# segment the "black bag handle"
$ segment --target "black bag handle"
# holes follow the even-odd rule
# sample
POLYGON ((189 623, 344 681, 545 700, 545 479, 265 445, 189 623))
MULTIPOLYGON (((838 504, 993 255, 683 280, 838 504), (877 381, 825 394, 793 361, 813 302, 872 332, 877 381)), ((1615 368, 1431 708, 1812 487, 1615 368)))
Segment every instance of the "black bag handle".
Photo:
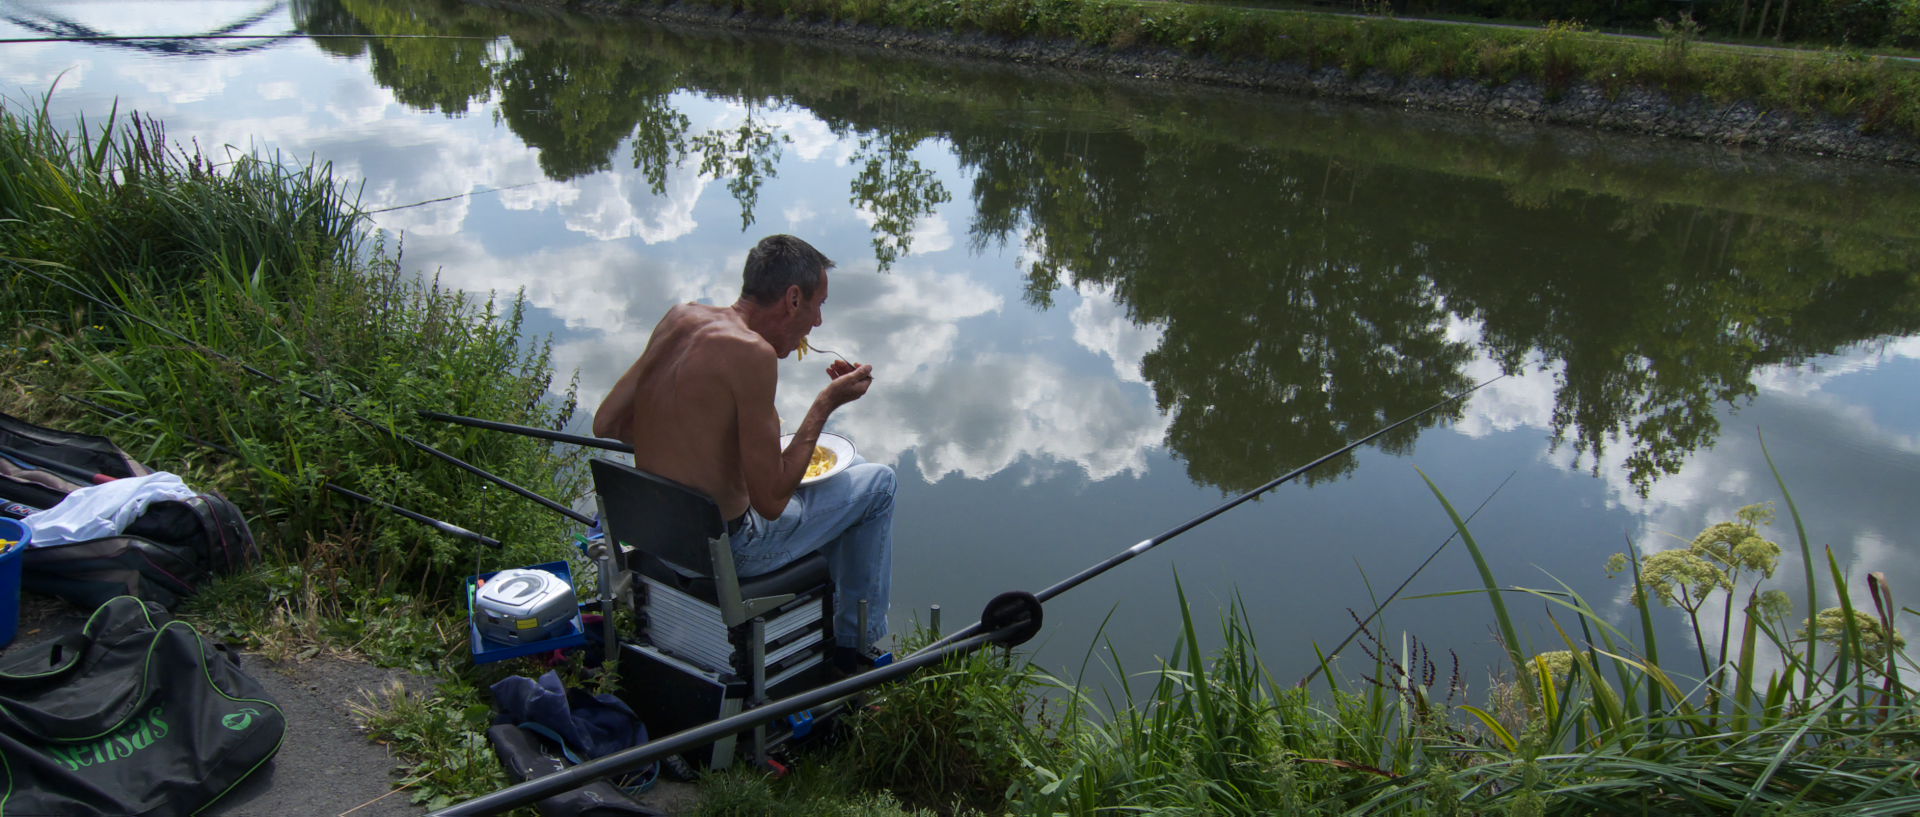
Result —
POLYGON ((0 690, 8 690, 18 684, 52 682, 74 671, 91 640, 82 633, 75 632, 65 634, 51 641, 15 655, 9 655, 0 666, 0 690))
POLYGON ((81 631, 54 640, 42 649, 29 652, 33 659, 6 663, 0 675, 0 719, 18 730, 48 740, 87 740, 110 732, 143 707, 155 692, 150 674, 151 646, 170 620, 163 609, 127 595, 111 599, 94 612, 81 631))

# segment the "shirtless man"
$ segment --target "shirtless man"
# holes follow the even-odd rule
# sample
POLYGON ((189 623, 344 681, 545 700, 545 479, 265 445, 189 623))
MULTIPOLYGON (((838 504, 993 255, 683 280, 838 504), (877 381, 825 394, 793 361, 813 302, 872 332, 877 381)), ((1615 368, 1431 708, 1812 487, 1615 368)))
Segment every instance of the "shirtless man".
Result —
POLYGON ((785 450, 779 449, 780 423, 774 407, 778 361, 792 353, 821 321, 832 262, 804 241, 786 234, 762 239, 747 256, 740 297, 727 308, 690 303, 673 306, 654 329, 644 352, 612 389, 594 417, 594 435, 621 439, 634 446, 636 467, 700 490, 715 499, 726 519, 737 570, 743 578, 770 572, 818 549, 826 557, 836 588, 834 627, 841 665, 885 634, 891 575, 891 522, 896 479, 890 467, 858 460, 837 477, 803 488, 799 486, 822 428, 834 410, 865 395, 872 382, 871 366, 835 361, 826 369, 831 381, 819 392, 785 450), (869 631, 858 632, 858 602, 869 601, 869 631))

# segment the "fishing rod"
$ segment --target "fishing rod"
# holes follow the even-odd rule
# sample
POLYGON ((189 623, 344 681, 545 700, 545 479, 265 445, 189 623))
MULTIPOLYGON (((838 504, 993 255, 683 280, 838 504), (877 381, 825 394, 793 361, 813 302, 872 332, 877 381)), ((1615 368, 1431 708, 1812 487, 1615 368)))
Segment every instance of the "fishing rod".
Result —
POLYGON ((608 439, 578 435, 534 427, 425 410, 420 410, 415 413, 422 418, 486 429, 508 432, 537 438, 631 454, 635 451, 630 444, 608 439))
POLYGON ((117 478, 102 473, 92 472, 86 469, 50 460, 8 446, 0 446, 0 456, 10 459, 21 465, 56 474, 66 479, 84 484, 103 484, 117 478))
MULTIPOLYGON (((1037 599, 1043 603, 1135 557, 1152 549, 1209 520, 1280 485, 1292 480, 1397 428, 1451 403, 1455 402, 1506 376, 1503 373, 1456 394, 1448 396, 1417 412, 1392 423, 1268 482, 1156 536, 1142 541, 1051 586, 1034 594, 1037 599)), ((934 642, 923 649, 935 649, 978 633, 983 625, 976 622, 934 642)))
MULTIPOLYGON (((1448 404, 1459 400, 1506 376, 1501 374, 1441 400, 1419 411, 1371 433, 1151 539, 1145 540, 1040 592, 1035 596, 1043 603, 1104 572, 1250 499, 1313 470, 1322 465, 1401 426, 1448 404)), ((429 411, 418 411, 419 415, 429 419, 629 453, 634 449, 629 445, 609 440, 570 434, 521 425, 429 411)), ((977 622, 935 642, 924 649, 932 649, 973 634, 980 626, 977 622)), ((1394 593, 1395 596, 1439 554, 1437 549, 1394 593)), ((1357 630, 1334 649, 1336 653, 1351 641, 1357 630)), ((1491 493, 1475 510, 1474 515, 1494 497, 1491 493)), ((1493 493, 1497 494, 1506 483, 1504 479, 1493 493)), ((1378 608, 1368 621, 1379 614, 1378 608)), ((1440 547, 1451 541, 1451 535, 1440 547)))
MULTIPOLYGON (((1365 618, 1335 647, 1327 653, 1321 664, 1317 665, 1295 685, 1301 688, 1311 682, 1334 657, 1356 637, 1396 599, 1406 588, 1460 533, 1457 526, 1436 549, 1365 618)), ((1510 471, 1509 475, 1470 513, 1463 520, 1469 522, 1492 500, 1518 472, 1510 471)))
POLYGON ((535 181, 459 193, 411 203, 361 211, 365 215, 371 215, 389 212, 469 197, 473 197, 484 194, 521 188, 543 183, 542 181, 535 181))
MULTIPOLYGON (((637 770, 660 758, 765 724, 780 717, 842 698, 860 690, 901 677, 947 657, 993 643, 1011 646, 1023 643, 1039 630, 1044 602, 1271 489, 1311 471, 1333 459, 1503 378, 1502 374, 1446 398, 1371 433, 1151 539, 1142 542, 1039 593, 1003 593, 988 604, 979 621, 886 666, 862 674, 560 771, 540 777, 431 813, 428 817, 473 817, 496 814, 578 786, 595 779, 637 770)), ((444 414, 421 412, 432 419, 620 450, 606 441, 517 425, 444 414)))
MULTIPOLYGON (((592 525, 594 520, 590 517, 418 440, 375 421, 345 406, 339 405, 315 393, 295 386, 297 393, 321 406, 336 410, 370 427, 386 433, 389 437, 500 486, 583 525, 592 525)), ((4 260, 20 270, 180 341, 199 351, 277 385, 289 385, 283 380, 197 342, 150 319, 146 318, 9 258, 4 260)))
MULTIPOLYGON (((470 530, 352 490, 328 480, 322 482, 322 487, 346 497, 390 511, 405 518, 428 526, 448 535, 473 541, 495 548, 503 547, 499 540, 470 530)), ((117 420, 138 419, 136 415, 94 401, 61 393, 60 397, 90 408, 117 420)), ((244 455, 223 445, 183 433, 183 439, 243 462, 249 462, 244 455)), ((256 463, 248 463, 254 467, 284 479, 285 475, 256 463)))
POLYGON ((279 34, 212 34, 190 35, 109 35, 55 36, 31 38, 0 38, 0 44, 22 43, 70 42, 174 41, 225 40, 333 39, 450 39, 469 40, 473 39, 490 40, 495 37, 475 35, 392 34, 311 34, 294 32, 279 34))
POLYGON ((1031 594, 1016 591, 1001 594, 988 603, 981 616, 987 631, 936 649, 930 647, 908 657, 806 692, 760 705, 739 713, 498 790, 430 813, 428 817, 475 817, 498 814, 583 785, 596 779, 637 771, 664 757, 693 749, 792 714, 836 701, 867 689, 908 676, 922 668, 989 645, 1012 647, 1028 641, 1042 626, 1043 607, 1031 594))

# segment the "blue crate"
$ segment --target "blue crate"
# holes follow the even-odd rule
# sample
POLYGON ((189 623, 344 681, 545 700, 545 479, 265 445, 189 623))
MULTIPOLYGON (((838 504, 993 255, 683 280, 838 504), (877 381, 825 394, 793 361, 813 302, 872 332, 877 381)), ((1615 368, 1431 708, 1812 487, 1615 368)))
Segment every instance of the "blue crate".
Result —
MULTIPOLYGON (((561 649, 586 645, 587 638, 581 613, 576 612, 568 632, 545 640, 516 645, 509 645, 487 640, 480 636, 473 614, 473 603, 479 581, 492 578, 499 570, 467 577, 465 597, 469 620, 470 646, 475 664, 486 663, 561 649)), ((572 586, 572 578, 569 566, 565 561, 556 561, 528 567, 554 574, 572 586)))

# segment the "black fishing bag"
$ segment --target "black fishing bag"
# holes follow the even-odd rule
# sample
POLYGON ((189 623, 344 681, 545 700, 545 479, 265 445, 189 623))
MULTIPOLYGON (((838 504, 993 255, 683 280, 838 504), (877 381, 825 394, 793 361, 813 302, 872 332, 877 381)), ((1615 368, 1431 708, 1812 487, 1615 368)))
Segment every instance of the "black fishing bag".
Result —
POLYGON ((162 817, 197 813, 263 765, 275 754, 285 734, 285 716, 254 679, 241 671, 236 655, 208 642, 189 624, 170 620, 164 608, 129 597, 119 597, 96 609, 81 631, 38 646, 10 648, 0 660, 0 760, 0 815, 21 816, 128 815, 132 817, 162 817))
MULTIPOLYGON (((204 492, 183 501, 155 501, 119 535, 78 542, 29 548, 23 556, 23 586, 92 609, 117 596, 130 595, 172 607, 217 575, 236 571, 257 559, 257 546, 241 511, 218 493, 204 492)), ((153 473, 105 438, 48 429, 0 413, 0 513, 15 519, 54 506, 70 492, 107 479, 141 476, 153 473)))
POLYGON ((81 477, 96 474, 112 478, 143 476, 153 473, 134 460, 107 438, 61 431, 32 424, 0 413, 0 514, 17 519, 36 511, 52 507, 72 491, 98 481, 81 477))

